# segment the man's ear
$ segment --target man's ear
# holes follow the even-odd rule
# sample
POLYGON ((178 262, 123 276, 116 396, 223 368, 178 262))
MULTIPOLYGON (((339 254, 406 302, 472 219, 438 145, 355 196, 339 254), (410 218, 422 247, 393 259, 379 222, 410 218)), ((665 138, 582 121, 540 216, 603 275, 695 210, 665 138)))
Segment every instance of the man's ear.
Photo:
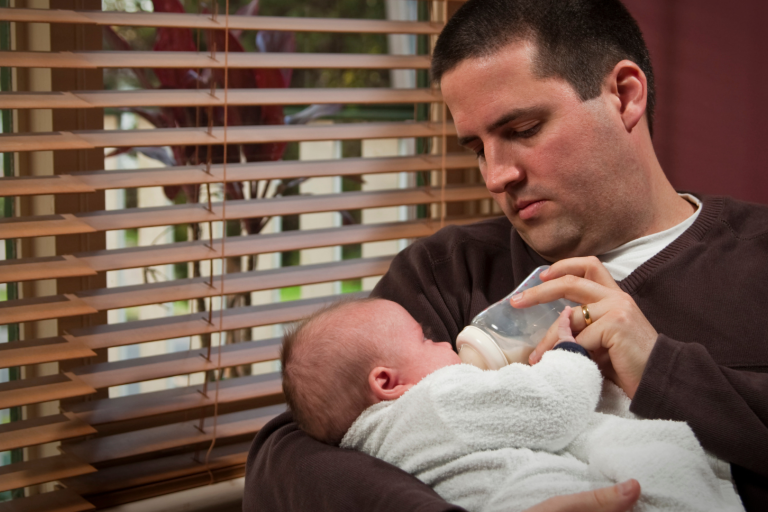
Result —
POLYGON ((413 384, 407 384, 403 382, 397 369, 385 367, 375 367, 369 374, 368 381, 372 392, 379 401, 387 401, 397 399, 413 386, 413 384))
POLYGON ((643 118, 646 110, 647 94, 647 79, 643 71, 634 62, 627 60, 621 60, 613 69, 608 78, 608 85, 611 94, 615 100, 621 117, 627 131, 631 132, 643 118))

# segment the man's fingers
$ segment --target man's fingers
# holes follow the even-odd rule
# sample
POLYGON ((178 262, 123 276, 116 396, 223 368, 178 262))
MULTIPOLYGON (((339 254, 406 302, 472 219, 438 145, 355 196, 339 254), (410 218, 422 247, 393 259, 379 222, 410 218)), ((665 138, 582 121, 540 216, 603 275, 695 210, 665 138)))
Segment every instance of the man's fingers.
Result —
MULTIPOLYGON (((537 363, 545 352, 553 348, 560 341, 568 339, 563 336, 568 333, 559 325, 562 318, 562 314, 557 321, 551 325, 547 332, 537 345, 534 350, 529 356, 529 364, 533 364, 537 363)), ((587 327, 582 308, 580 307, 570 308, 570 326, 571 336, 573 332, 583 332, 587 327)), ((589 304, 588 308, 592 324, 601 316, 608 305, 604 303, 589 304)), ((592 342, 596 337, 598 344, 590 343, 589 346, 583 343, 581 334, 573 340, 580 344, 590 351, 600 349, 600 333, 595 329, 591 329, 596 332, 587 341, 592 342)))
POLYGON ((628 512, 640 497, 640 484, 633 479, 613 486, 571 495, 557 496, 526 510, 526 512, 628 512))
POLYGON ((603 346, 605 334, 603 328, 603 324, 595 325, 594 324, 583 330, 576 336, 576 341, 588 351, 595 351, 602 348, 609 349, 610 347, 603 346))
POLYGON ((522 308, 550 302, 564 298, 580 304, 597 302, 617 292, 593 281, 578 277, 567 275, 546 282, 513 296, 510 301, 513 307, 522 308))
POLYGON ((640 485, 636 480, 632 479, 631 480, 609 487, 599 489, 586 494, 592 494, 585 498, 584 509, 575 509, 571 512, 585 512, 589 511, 598 512, 622 512, 630 510, 640 496, 640 485))
POLYGON ((590 280, 609 288, 619 289, 618 285, 608 271, 599 260, 599 259, 593 256, 585 257, 570 258, 558 261, 543 273, 541 277, 543 281, 549 281, 567 275, 572 275, 590 280))

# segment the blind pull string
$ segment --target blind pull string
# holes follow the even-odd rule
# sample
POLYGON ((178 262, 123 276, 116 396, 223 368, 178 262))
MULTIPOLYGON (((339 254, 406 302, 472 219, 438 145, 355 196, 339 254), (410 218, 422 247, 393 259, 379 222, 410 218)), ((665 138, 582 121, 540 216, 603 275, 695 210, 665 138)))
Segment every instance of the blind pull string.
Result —
MULTIPOLYGON (((195 128, 199 128, 200 124, 200 106, 195 104, 195 128)), ((202 68, 197 68, 197 78, 195 81, 195 86, 196 90, 200 90, 200 77, 202 77, 202 68)), ((196 49, 199 53, 200 48, 201 30, 197 29, 195 32, 196 38, 196 49)), ((194 161, 196 166, 200 164, 199 153, 199 145, 195 145, 195 159, 194 161)), ((200 0, 197 0, 197 12, 200 13, 200 0)), ((206 172, 210 175, 210 168, 208 168, 206 172)))
MULTIPOLYGON (((436 97, 437 87, 435 83, 430 76, 428 79, 428 81, 431 93, 434 99, 435 95, 436 97)), ((425 191, 431 195, 432 180, 430 175, 429 183, 425 178, 425 191)), ((430 121, 433 117, 434 107, 434 102, 429 102, 429 117, 430 121)), ((428 156, 432 154, 433 148, 433 143, 435 136, 429 139, 430 143, 430 147, 427 152, 428 156)), ((432 21, 431 8, 430 6, 428 13, 429 13, 429 20, 432 21)), ((430 58, 431 56, 431 47, 430 49, 430 58)), ((431 211, 429 216, 431 217, 431 211)))
MULTIPOLYGON (((226 270, 226 265, 224 247, 226 235, 226 185, 227 141, 228 60, 229 16, 229 5, 227 1, 225 37, 224 100, 223 153, 223 178, 222 219, 221 259, 222 265, 219 316, 219 345, 217 350, 218 360, 216 367, 212 370, 215 377, 216 387, 214 406, 214 419, 212 445, 206 453, 204 463, 213 483, 213 476, 208 463, 210 452, 215 441, 217 412, 218 412, 218 396, 221 356, 221 348, 224 338, 222 327, 223 322, 224 294, 224 274, 226 270)), ((202 389, 197 391, 208 400, 209 374, 206 370, 202 389)), ((209 277, 208 286, 214 289, 214 259, 209 259, 209 277)), ((208 106, 208 135, 212 135, 213 127, 213 106, 208 106)), ((213 295, 209 299, 207 324, 213 325, 213 295)), ((205 434, 205 410, 203 409, 199 422, 194 428, 205 434)), ((206 183, 208 211, 213 213, 210 182, 206 183)), ((206 166, 206 174, 211 174, 212 145, 209 144, 206 166)), ((209 221, 209 237, 207 246, 213 251, 213 221, 209 221)), ((212 41, 210 58, 215 61, 216 43, 214 35, 212 41)), ((211 363, 211 344, 209 342, 206 355, 199 355, 211 363)), ((210 95, 216 98, 216 82, 213 78, 211 82, 210 95)), ((211 19, 216 20, 218 9, 217 1, 214 5, 214 11, 211 19)), ((199 462, 199 453, 195 452, 194 460, 199 462)))
POLYGON ((442 106, 442 132, 443 130, 441 145, 441 186, 440 209, 440 228, 442 229, 445 225, 445 220, 447 209, 447 205, 445 199, 447 175, 446 162, 447 140, 447 136, 446 132, 447 126, 447 110, 446 105, 443 101, 442 106))
MULTIPOLYGON (((212 137, 213 127, 214 109, 212 105, 208 107, 208 135, 212 137)), ((210 53, 210 58, 215 61, 216 59, 216 43, 214 31, 209 31, 211 44, 210 53)), ((206 173, 210 175, 211 173, 212 153, 213 149, 210 143, 208 147, 206 163, 206 173)), ((206 182, 207 202, 207 208, 210 213, 213 213, 212 202, 212 196, 210 186, 210 182, 206 182)), ((208 287, 213 289, 214 270, 213 259, 209 259, 209 276, 208 287)), ((209 220, 209 237, 207 246, 211 251, 215 251, 213 244, 213 222, 209 220)), ((207 321, 209 325, 213 325, 212 311, 213 309, 213 297, 211 296, 208 301, 208 316, 207 321)), ((216 81, 213 73, 211 73, 210 88, 210 95, 216 98, 216 81)), ((212 16, 212 20, 216 21, 218 10, 218 3, 215 2, 212 16)), ((211 348, 209 342, 206 359, 210 362, 210 355, 211 348)), ((204 385, 207 386, 207 372, 204 385)))
MULTIPOLYGON (((205 169, 206 174, 211 175, 212 149, 212 145, 208 143, 207 147, 205 169)), ((208 135, 212 135, 213 125, 213 106, 207 108, 208 125, 207 130, 208 135)), ((203 388, 196 391, 208 401, 208 377, 206 372, 203 384, 203 388)), ((212 200, 211 195, 210 182, 205 183, 207 199, 207 209, 212 213, 212 200)), ((209 233, 208 239, 206 245, 209 249, 214 250, 212 241, 213 235, 213 229, 212 222, 208 221, 209 233)), ((213 302, 212 297, 208 297, 208 315, 206 320, 208 324, 212 325, 212 312, 213 302)), ((193 426, 199 431, 204 434, 204 426, 205 412, 203 410, 197 425, 193 426)), ((213 288, 213 259, 209 259, 209 277, 208 286, 213 288)), ((199 353, 198 355, 210 363, 211 359, 211 348, 209 343, 205 354, 199 353)), ((200 126, 200 107, 196 106, 195 124, 196 128, 200 126)), ((215 97, 215 80, 212 75, 210 83, 210 94, 215 97)), ((199 154, 199 145, 195 145, 195 165, 200 165, 199 154)), ((197 46, 198 52, 200 47, 200 32, 198 29, 197 34, 197 46)), ((194 455, 193 460, 200 463, 198 450, 194 455)), ((215 61, 215 47, 213 47, 211 53, 211 58, 215 61)), ((198 79, 196 82, 196 89, 200 89, 200 83, 198 79)), ((198 67, 198 76, 202 76, 202 69, 198 67)), ((198 0, 198 13, 200 9, 200 4, 198 0)), ((188 373, 188 386, 190 377, 188 373)))
POLYGON ((214 483, 215 479, 209 463, 212 451, 216 443, 218 412, 219 386, 221 375, 221 360, 222 348, 225 337, 223 329, 223 312, 225 305, 225 279, 226 265, 225 250, 226 228, 226 193, 227 173, 228 97, 228 74, 230 3, 226 0, 225 5, 225 26, 224 37, 225 41, 224 56, 224 95, 223 162, 222 170, 223 177, 222 225, 223 231, 221 239, 221 260, 222 264, 219 317, 219 344, 217 348, 217 362, 215 376, 214 409, 212 439, 205 458, 205 465, 210 477, 210 484, 214 483))
MULTIPOLYGON (((441 157, 441 179, 440 228, 442 229, 445 225, 445 219, 447 212, 447 205, 445 199, 447 176, 446 162, 447 144, 447 107, 445 101, 442 99, 442 134, 441 157)), ((444 1, 442 5, 442 22, 447 24, 447 1, 444 1)))
MULTIPOLYGON (((213 106, 208 106, 208 135, 212 137, 214 111, 213 106)), ((210 59, 216 61, 216 41, 213 31, 210 31, 211 37, 210 59)), ((210 182, 206 182, 207 200, 207 208, 210 213, 213 213, 212 202, 212 196, 210 186, 210 182)), ((214 270, 213 259, 209 260, 209 278, 208 287, 213 289, 214 270)), ((206 173, 210 175, 210 171, 212 159, 212 146, 209 143, 206 166, 206 173)), ((213 309, 213 297, 209 298, 208 316, 207 321, 209 325, 213 325, 212 311, 213 309)), ((210 88, 210 95, 215 98, 216 96, 216 81, 213 73, 211 73, 210 88)), ((213 252, 213 222, 209 220, 209 241, 208 246, 213 252)), ((212 18, 215 22, 218 12, 218 3, 215 3, 212 18)), ((207 359, 210 363, 211 347, 209 342, 206 360, 207 359)), ((208 382, 206 372, 205 387, 208 382)), ((226 182, 223 186, 226 187, 226 182)))
MULTIPOLYGON (((200 127, 200 105, 195 105, 195 127, 196 129, 200 127)), ((194 159, 194 163, 196 166, 200 165, 199 145, 195 145, 194 159)), ((199 53, 200 47, 201 30, 197 29, 196 32, 196 48, 199 53)), ((188 354, 192 349, 193 336, 189 336, 188 354)), ((191 374, 187 373, 187 387, 191 387, 191 374)), ((195 89, 200 90, 200 80, 199 79, 195 80, 195 89)), ((197 77, 202 77, 202 68, 197 68, 197 77)), ((197 0, 197 12, 200 13, 200 0, 197 0)), ((208 164, 208 168, 206 172, 210 175, 210 164, 208 164)), ((197 452, 194 457, 194 460, 198 460, 197 452)), ((201 357, 204 357, 203 354, 197 354, 201 357)), ((185 413, 185 420, 187 419, 187 415, 185 413)), ((188 197, 186 201, 190 201, 188 197)))

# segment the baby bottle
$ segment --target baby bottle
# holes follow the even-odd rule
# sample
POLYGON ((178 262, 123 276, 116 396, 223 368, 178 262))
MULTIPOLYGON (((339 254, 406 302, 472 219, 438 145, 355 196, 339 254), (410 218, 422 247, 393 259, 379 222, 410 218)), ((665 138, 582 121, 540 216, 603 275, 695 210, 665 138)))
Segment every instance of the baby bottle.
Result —
POLYGON ((476 316, 471 323, 460 332, 456 341, 456 345, 460 359, 465 363, 474 365, 482 369, 497 369, 512 363, 527 363, 530 354, 566 306, 577 307, 576 303, 563 299, 522 309, 514 309, 510 303, 510 298, 514 295, 544 282, 538 276, 550 266, 540 266, 533 271, 513 292, 498 302, 490 306, 476 316))

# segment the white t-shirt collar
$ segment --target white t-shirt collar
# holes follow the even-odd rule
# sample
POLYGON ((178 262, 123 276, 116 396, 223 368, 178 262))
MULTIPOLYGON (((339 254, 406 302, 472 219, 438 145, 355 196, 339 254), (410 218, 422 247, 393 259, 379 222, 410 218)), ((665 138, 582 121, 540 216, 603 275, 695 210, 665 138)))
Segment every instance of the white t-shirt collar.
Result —
POLYGON ((701 201, 693 195, 687 194, 679 194, 684 198, 696 206, 696 211, 689 217, 678 225, 661 232, 645 236, 631 241, 608 252, 597 256, 616 281, 621 281, 631 274, 637 268, 660 252, 681 235, 694 223, 701 211, 701 201))

